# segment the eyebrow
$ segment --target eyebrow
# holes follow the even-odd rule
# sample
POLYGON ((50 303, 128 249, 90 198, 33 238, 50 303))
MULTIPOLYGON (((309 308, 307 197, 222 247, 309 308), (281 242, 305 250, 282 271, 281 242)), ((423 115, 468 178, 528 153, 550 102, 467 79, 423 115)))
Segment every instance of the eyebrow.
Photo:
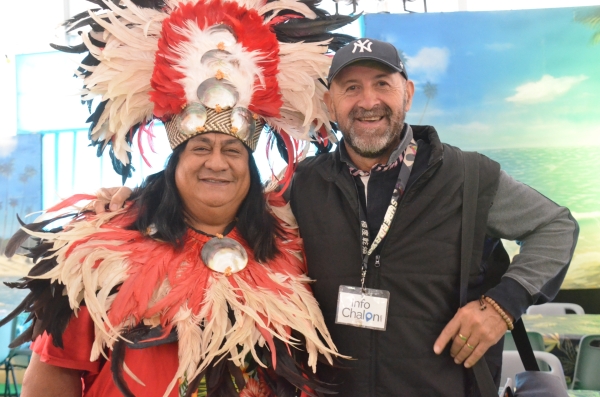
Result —
MULTIPOLYGON (((222 145, 228 145, 237 142, 241 142, 238 138, 232 137, 229 139, 227 139, 223 141, 221 141, 222 145)), ((201 135, 200 134, 196 140, 196 141, 200 141, 205 143, 209 143, 212 144, 214 140, 204 136, 201 135)))
MULTIPOLYGON (((350 79, 340 81, 339 84, 341 85, 345 85, 351 83, 359 83, 359 80, 355 78, 348 78, 350 79)), ((378 79, 390 77, 391 75, 388 73, 383 72, 374 76, 374 79, 378 79)))

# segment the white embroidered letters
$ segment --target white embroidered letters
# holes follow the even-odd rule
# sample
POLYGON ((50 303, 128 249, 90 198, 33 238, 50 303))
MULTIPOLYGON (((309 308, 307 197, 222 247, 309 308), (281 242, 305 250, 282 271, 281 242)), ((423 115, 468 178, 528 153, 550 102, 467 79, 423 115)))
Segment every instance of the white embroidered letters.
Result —
POLYGON ((358 48, 362 54, 365 50, 368 52, 372 52, 371 47, 371 45, 374 43, 367 39, 362 42, 361 40, 357 40, 354 44, 354 47, 352 53, 355 53, 358 48))

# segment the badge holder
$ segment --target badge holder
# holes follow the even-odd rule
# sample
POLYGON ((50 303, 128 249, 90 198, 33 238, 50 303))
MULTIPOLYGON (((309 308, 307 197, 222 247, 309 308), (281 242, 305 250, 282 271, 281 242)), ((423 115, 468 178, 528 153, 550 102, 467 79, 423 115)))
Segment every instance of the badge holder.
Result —
POLYGON ((370 329, 384 331, 386 330, 387 322, 388 307, 390 295, 389 291, 365 288, 364 290, 360 287, 342 285, 339 288, 338 300, 336 314, 336 324, 341 324, 370 329))

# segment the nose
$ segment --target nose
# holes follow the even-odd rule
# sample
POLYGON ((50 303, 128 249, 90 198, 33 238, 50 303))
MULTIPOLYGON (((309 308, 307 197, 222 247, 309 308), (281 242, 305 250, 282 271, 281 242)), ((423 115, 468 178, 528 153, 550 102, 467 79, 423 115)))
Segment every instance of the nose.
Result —
POLYGON ((205 167, 215 172, 225 171, 230 167, 223 153, 219 150, 212 150, 205 163, 205 167))
POLYGON ((367 85, 367 86, 363 88, 360 98, 359 102, 356 104, 366 110, 370 110, 371 109, 380 103, 380 101, 376 91, 371 86, 367 85))

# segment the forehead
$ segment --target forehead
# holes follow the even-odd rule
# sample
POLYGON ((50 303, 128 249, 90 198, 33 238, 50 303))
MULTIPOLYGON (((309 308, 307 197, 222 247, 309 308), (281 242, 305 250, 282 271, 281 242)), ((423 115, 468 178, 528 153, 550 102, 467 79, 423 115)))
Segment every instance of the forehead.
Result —
POLYGON ((384 77, 395 78, 401 78, 402 76, 399 72, 382 63, 370 60, 366 60, 364 61, 357 61, 343 68, 334 78, 333 83, 342 84, 347 81, 368 78, 384 77))
POLYGON ((208 132, 198 135, 197 135, 189 140, 190 143, 207 143, 213 145, 217 144, 222 145, 244 145, 238 138, 219 132, 208 132))

